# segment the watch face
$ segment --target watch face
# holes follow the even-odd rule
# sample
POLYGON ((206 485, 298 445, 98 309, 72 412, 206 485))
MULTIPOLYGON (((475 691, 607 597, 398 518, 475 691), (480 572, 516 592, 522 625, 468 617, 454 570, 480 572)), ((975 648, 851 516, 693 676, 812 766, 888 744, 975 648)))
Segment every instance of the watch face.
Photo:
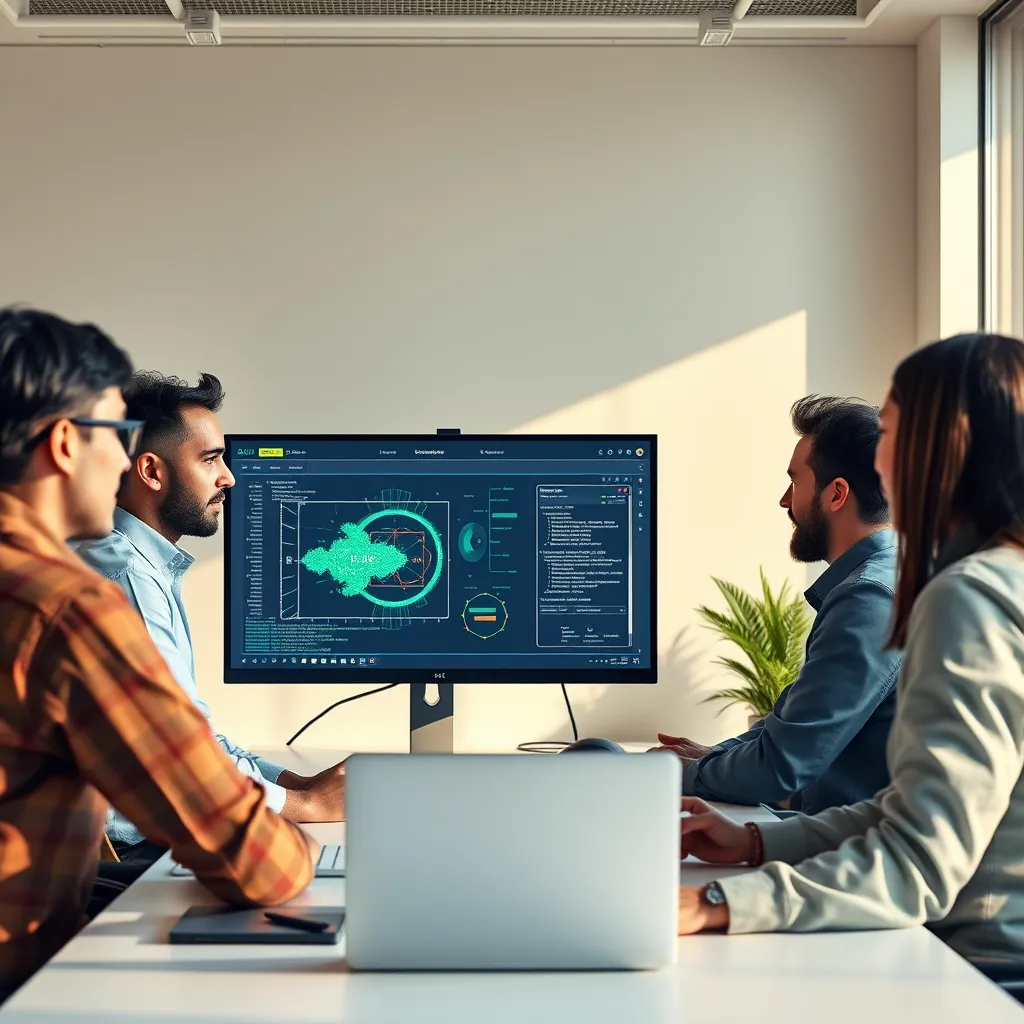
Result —
POLYGON ((712 883, 705 888, 705 897, 710 905, 723 905, 726 901, 725 895, 717 883, 712 883))

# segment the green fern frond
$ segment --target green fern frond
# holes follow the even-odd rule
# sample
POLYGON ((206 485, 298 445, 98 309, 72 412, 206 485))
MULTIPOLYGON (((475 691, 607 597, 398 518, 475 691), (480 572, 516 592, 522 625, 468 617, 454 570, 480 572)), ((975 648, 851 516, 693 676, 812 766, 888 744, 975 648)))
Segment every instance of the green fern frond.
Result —
POLYGON ((771 713, 775 703, 766 703, 761 695, 746 688, 736 688, 722 691, 705 699, 702 703, 708 703, 714 701, 719 701, 723 703, 723 709, 736 704, 746 705, 755 714, 761 717, 771 713))
POLYGON ((755 644, 763 649, 768 639, 768 631, 763 604, 757 601, 749 594, 732 584, 716 579, 716 584, 729 605, 737 622, 741 624, 748 632, 755 644))
POLYGON ((741 648, 748 656, 752 653, 756 654, 763 650, 762 643, 755 634, 746 626, 726 617, 722 617, 718 619, 708 616, 707 620, 711 629, 723 638, 731 641, 741 648))
POLYGON ((805 603, 801 600, 790 604, 786 611, 784 618, 787 640, 785 659, 788 664, 800 663, 803 657, 806 640, 811 624, 811 620, 807 612, 805 603))
POLYGON ((753 689, 760 685, 761 678, 753 668, 735 659, 722 657, 715 659, 713 663, 728 670, 734 674, 747 681, 753 689))
POLYGON ((790 601, 788 583, 784 583, 777 596, 773 593, 762 568, 760 575, 765 612, 764 617, 766 622, 771 653, 773 658, 785 659, 788 645, 788 633, 785 620, 790 601))

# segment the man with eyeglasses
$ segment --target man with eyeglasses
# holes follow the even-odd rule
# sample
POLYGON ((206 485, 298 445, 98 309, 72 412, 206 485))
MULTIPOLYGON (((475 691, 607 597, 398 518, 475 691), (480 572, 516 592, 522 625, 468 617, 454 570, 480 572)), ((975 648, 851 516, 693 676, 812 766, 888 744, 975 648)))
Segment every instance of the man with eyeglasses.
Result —
MULTIPOLYGON (((133 457, 138 447, 144 425, 144 421, 129 419, 100 419, 83 416, 67 417, 68 423, 80 427, 106 427, 114 429, 121 444, 129 458, 133 457)), ((49 438, 52 432, 53 424, 49 424, 27 442, 24 450, 26 454, 36 445, 49 438)))
MULTIPOLYGON (((184 692, 210 721, 210 707, 199 695, 191 633, 182 594, 182 582, 195 558, 178 545, 183 537, 210 537, 218 531, 225 498, 235 479, 224 461, 225 443, 218 415, 225 395, 220 380, 204 372, 196 385, 154 372, 136 372, 124 395, 129 415, 145 423, 139 447, 120 486, 113 530, 106 538, 81 543, 77 552, 96 571, 118 585, 141 615, 154 642, 184 692)), ((337 765, 311 777, 295 775, 237 745, 219 732, 215 736, 236 766, 266 789, 268 806, 294 821, 330 821, 343 819, 344 793, 343 765, 337 765)), ((106 830, 120 859, 143 867, 161 857, 166 849, 145 839, 134 823, 112 810, 106 830)))
POLYGON ((122 590, 92 571, 68 546, 68 540, 105 537, 112 531, 117 492, 139 439, 141 423, 126 419, 122 389, 132 380, 129 357, 98 329, 32 310, 0 309, 0 1001, 43 963, 82 925, 96 871, 108 805, 113 804, 150 840, 165 846, 215 894, 231 903, 269 905, 292 899, 311 881, 317 848, 296 826, 268 808, 264 789, 239 772, 213 737, 202 714, 183 693, 122 590))

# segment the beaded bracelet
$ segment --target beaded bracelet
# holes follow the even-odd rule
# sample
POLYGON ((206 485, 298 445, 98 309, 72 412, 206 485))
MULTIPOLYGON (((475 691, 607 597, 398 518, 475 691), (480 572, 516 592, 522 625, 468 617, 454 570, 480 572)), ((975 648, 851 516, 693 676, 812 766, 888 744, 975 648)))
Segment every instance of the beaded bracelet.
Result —
POLYGON ((746 822, 745 827, 750 830, 752 838, 752 854, 748 862, 752 866, 756 867, 761 865, 763 861, 763 839, 759 828, 754 822, 746 822))

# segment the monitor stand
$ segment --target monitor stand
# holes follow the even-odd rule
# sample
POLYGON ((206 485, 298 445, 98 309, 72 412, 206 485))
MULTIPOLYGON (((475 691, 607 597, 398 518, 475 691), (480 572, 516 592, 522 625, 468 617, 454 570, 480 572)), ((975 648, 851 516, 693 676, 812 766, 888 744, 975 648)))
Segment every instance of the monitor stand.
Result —
POLYGON ((414 683, 410 685, 410 753, 453 753, 454 698, 453 683, 414 683))
MULTIPOLYGON (((444 682, 434 683, 415 683, 410 685, 410 753, 453 753, 454 698, 453 684, 444 682)), ((457 428, 438 428, 437 436, 458 436, 462 431, 457 428)))

